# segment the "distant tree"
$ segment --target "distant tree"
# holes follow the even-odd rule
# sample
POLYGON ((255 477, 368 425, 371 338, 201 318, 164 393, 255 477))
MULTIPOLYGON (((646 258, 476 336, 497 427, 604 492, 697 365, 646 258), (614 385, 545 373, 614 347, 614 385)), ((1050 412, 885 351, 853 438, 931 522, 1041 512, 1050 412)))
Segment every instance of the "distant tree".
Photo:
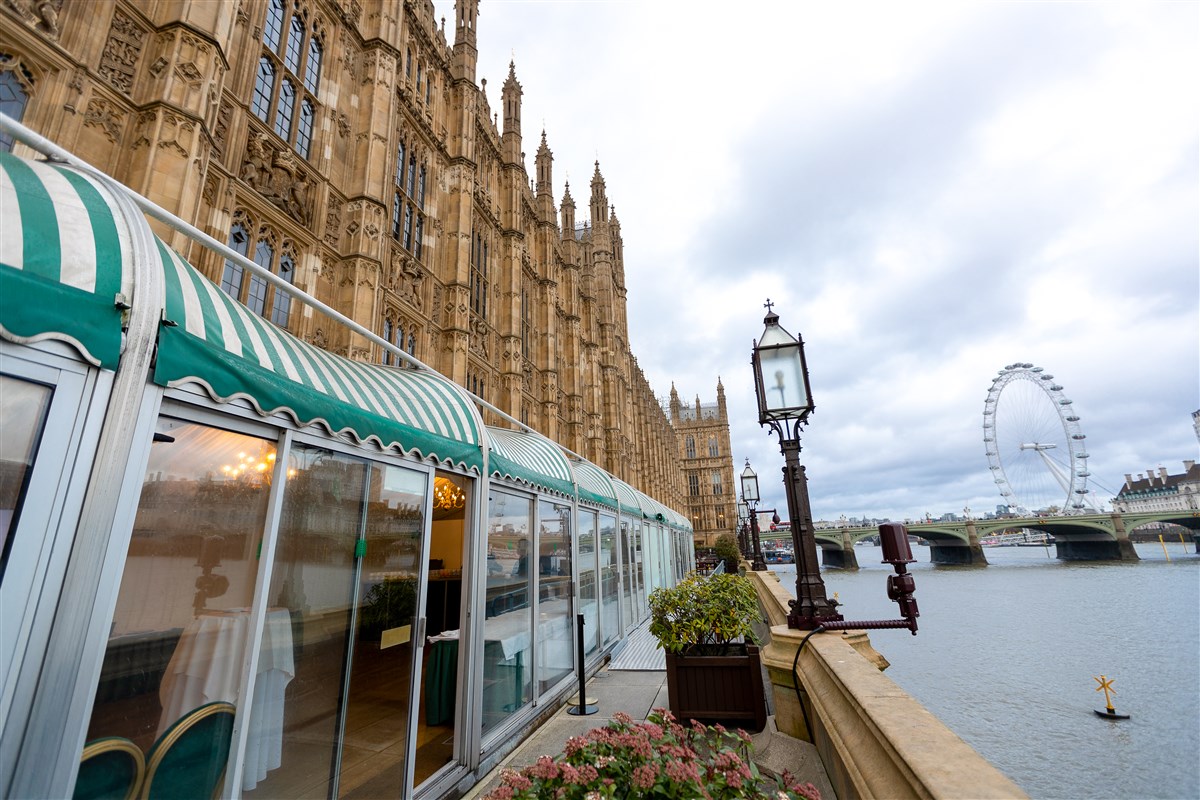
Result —
POLYGON ((741 557, 736 538, 732 533, 725 533, 718 536, 714 546, 716 556, 725 562, 725 572, 732 574, 737 574, 738 566, 741 557))

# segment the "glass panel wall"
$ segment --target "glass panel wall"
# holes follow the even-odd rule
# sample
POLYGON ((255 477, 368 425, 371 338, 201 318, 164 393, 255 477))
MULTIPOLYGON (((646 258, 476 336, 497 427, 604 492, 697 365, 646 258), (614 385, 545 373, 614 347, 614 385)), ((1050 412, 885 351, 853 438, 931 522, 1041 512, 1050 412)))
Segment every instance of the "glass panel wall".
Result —
MULTIPOLYGON (((124 737, 149 754, 158 742, 165 749, 184 726, 213 710, 200 708, 217 700, 233 703, 241 717, 250 705, 240 699, 241 678, 251 631, 250 619, 276 447, 267 440, 163 416, 158 422, 135 520, 87 734, 88 742, 104 737, 124 737)), ((203 747, 212 756, 200 771, 220 774, 230 742, 228 728, 218 728, 203 747)), ((146 777, 159 797, 202 791, 194 775, 183 785, 169 783, 179 775, 153 773, 146 777)), ((290 640, 290 626, 285 611, 280 636, 290 640)), ((276 741, 266 741, 263 747, 277 747, 276 741)))
POLYGON ((636 595, 633 568, 631 564, 633 549, 629 518, 622 517, 620 523, 622 568, 621 575, 621 605, 623 630, 628 631, 632 628, 635 620, 635 613, 636 595))
POLYGON ((600 643, 599 585, 597 567, 597 515, 595 511, 580 509, 578 516, 578 529, 579 611, 584 617, 584 640, 585 654, 590 655, 596 651, 600 643))
POLYGON ((572 613, 570 582, 572 573, 571 560, 571 508, 569 504, 543 499, 538 500, 538 598, 536 639, 539 647, 538 654, 539 694, 546 693, 573 670, 574 619, 572 613))
POLYGON ((615 640, 621 634, 619 605, 620 601, 620 576, 617 543, 616 516, 602 512, 599 517, 600 533, 599 564, 601 608, 601 627, 605 646, 615 640))
POLYGON ((415 644, 413 638, 418 616, 418 584, 423 557, 426 474, 391 465, 371 464, 369 476, 363 538, 358 545, 361 551, 357 611, 343 739, 342 770, 339 782, 340 797, 398 797, 405 785, 415 644))
POLYGON ((256 715, 255 726, 264 730, 278 727, 270 748, 248 744, 242 791, 252 797, 327 796, 332 788, 339 739, 342 691, 346 682, 355 581, 355 548, 363 522, 367 465, 360 460, 315 447, 298 444, 291 449, 259 668, 271 673, 265 676, 283 696, 256 715))
POLYGON ((0 550, 0 581, 2 581, 11 549, 11 534, 18 518, 38 442, 40 438, 52 392, 48 387, 0 374, 0 419, 4 420, 0 428, 0 527, 2 546, 0 550))
POLYGON ((643 538, 645 529, 640 519, 634 519, 632 523, 631 543, 633 550, 631 562, 634 579, 634 595, 635 601, 634 618, 635 622, 640 622, 645 616, 647 611, 644 561, 643 538))
POLYGON ((489 499, 488 545, 484 631, 484 665, 482 717, 482 730, 484 734, 502 723, 532 699, 532 604, 532 573, 530 569, 532 499, 492 489, 489 499))

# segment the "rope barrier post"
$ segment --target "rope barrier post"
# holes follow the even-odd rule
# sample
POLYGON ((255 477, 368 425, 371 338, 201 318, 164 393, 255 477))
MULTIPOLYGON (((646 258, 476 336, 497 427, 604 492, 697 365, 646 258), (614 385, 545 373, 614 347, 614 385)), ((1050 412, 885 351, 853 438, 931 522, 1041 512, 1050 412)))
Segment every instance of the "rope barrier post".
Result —
POLYGON ((578 669, 578 704, 568 710, 569 714, 578 716, 591 715, 598 712, 598 706, 588 704, 586 693, 585 658, 584 627, 585 623, 583 613, 578 613, 577 618, 577 651, 579 660, 578 669))

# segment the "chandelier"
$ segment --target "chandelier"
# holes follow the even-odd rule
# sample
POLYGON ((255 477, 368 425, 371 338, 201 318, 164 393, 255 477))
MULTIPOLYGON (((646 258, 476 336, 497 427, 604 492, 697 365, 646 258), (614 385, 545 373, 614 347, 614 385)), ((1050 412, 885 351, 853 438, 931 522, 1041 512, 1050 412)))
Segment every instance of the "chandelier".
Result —
POLYGON ((455 510, 461 509, 465 506, 466 494, 464 490, 449 480, 440 477, 435 480, 434 497, 434 509, 455 510))

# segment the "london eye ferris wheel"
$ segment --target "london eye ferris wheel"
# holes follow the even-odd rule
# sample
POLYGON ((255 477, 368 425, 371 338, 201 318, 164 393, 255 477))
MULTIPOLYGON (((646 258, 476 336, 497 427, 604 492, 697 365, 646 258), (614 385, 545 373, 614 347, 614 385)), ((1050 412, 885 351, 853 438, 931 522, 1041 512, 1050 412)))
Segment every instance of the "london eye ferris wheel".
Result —
POLYGON ((999 371, 988 392, 983 415, 983 438, 990 471, 1005 505, 1021 513, 1080 513, 1096 508, 1089 496, 1086 439, 1071 400, 1063 394, 1063 387, 1041 367, 1028 363, 1013 363, 999 371))

